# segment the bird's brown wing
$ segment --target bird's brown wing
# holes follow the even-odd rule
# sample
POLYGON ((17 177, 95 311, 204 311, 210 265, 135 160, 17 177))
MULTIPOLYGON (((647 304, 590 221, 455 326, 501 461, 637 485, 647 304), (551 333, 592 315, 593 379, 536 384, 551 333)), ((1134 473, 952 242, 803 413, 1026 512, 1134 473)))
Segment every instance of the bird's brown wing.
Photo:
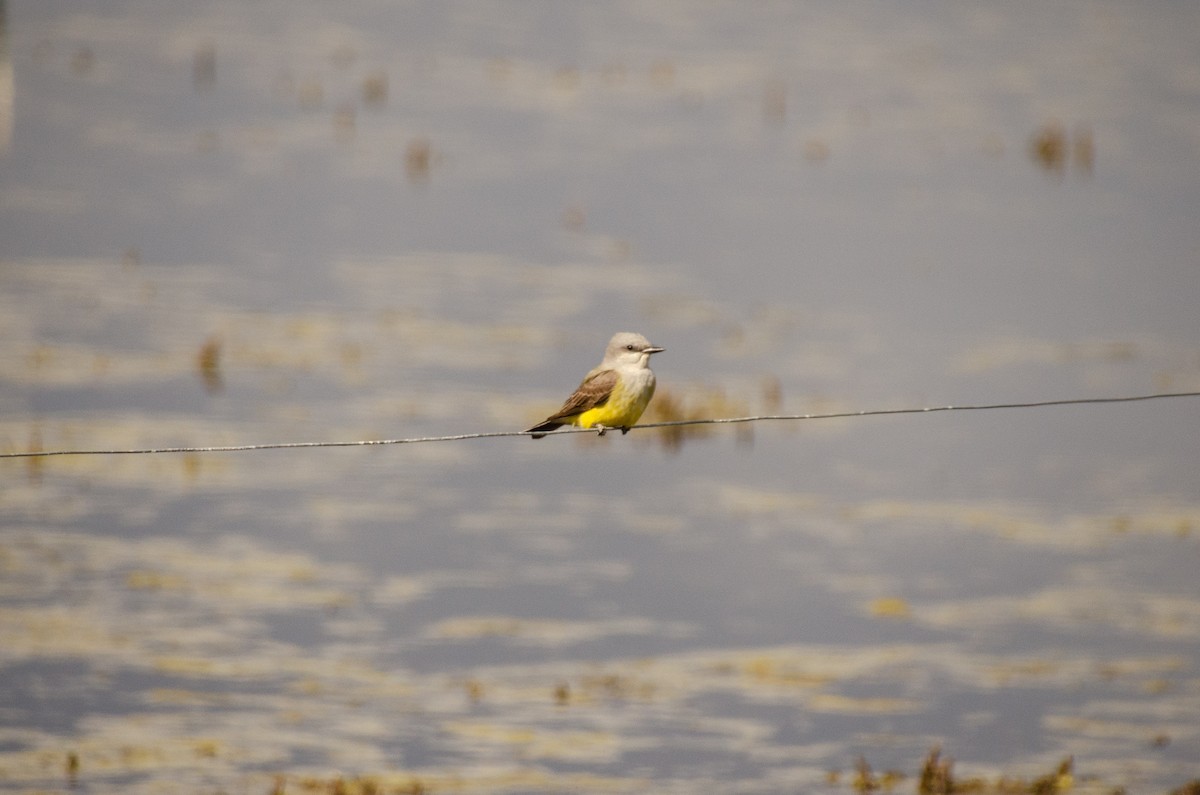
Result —
POLYGON ((531 428, 527 432, 552 430, 568 422, 571 418, 591 409, 605 404, 610 397, 617 380, 617 373, 612 370, 598 370, 589 374, 558 411, 539 424, 531 428))
POLYGON ((617 382, 617 373, 612 370, 602 370, 588 376, 557 412, 548 419, 565 419, 603 405, 608 401, 617 382))

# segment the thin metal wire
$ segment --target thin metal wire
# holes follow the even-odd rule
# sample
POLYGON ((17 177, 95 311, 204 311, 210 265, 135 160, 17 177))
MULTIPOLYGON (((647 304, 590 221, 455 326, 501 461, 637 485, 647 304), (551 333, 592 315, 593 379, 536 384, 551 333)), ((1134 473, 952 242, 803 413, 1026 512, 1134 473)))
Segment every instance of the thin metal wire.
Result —
MULTIPOLYGON (((1065 399, 1021 402, 849 411, 825 413, 761 415, 741 417, 669 421, 636 425, 628 430, 635 431, 669 427, 745 423, 765 421, 791 421, 833 419, 961 411, 974 411, 1124 403, 1165 399, 1200 397, 1200 392, 1176 392, 1129 396, 1065 399)), ((136 449, 27 451, 0 453, 0 458, 28 458, 75 455, 114 455, 235 452, 288 449, 378 446, 525 436, 531 435, 526 431, 503 431, 379 440, 318 442, 297 442, 197 447, 171 447, 136 449)), ((598 428, 565 427, 545 434, 549 436, 577 433, 602 433, 598 428)))

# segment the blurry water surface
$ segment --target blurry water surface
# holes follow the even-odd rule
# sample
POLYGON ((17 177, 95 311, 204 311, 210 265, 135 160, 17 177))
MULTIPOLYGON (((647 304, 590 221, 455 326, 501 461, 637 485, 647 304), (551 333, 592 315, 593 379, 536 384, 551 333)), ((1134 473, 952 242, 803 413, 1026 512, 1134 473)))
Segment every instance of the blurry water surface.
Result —
MULTIPOLYGON (((557 406, 618 330, 639 330, 660 346, 658 408, 692 417, 1122 395, 1200 389, 1200 49, 1200 7, 1186 3, 630 4, 626 3, 102 3, 8 2, 0 54, 0 446, 7 452, 392 438, 525 428, 557 406)), ((265 793, 361 776, 388 792, 849 792, 855 759, 914 775, 926 750, 940 743, 961 776, 1040 776, 1073 754, 1078 787, 1164 792, 1200 775, 1200 405, 1185 399, 1140 404, 737 426, 672 441, 658 431, 367 448, 0 460, 0 790, 265 793)))

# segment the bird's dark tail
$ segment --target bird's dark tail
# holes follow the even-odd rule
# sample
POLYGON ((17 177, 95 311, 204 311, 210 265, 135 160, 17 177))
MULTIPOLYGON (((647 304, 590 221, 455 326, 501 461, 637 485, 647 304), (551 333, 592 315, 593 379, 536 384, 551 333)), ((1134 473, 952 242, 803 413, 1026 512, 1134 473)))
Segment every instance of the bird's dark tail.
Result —
POLYGON ((533 439, 540 439, 544 437, 546 433, 555 430, 566 423, 547 420, 526 430, 525 433, 531 433, 533 439))

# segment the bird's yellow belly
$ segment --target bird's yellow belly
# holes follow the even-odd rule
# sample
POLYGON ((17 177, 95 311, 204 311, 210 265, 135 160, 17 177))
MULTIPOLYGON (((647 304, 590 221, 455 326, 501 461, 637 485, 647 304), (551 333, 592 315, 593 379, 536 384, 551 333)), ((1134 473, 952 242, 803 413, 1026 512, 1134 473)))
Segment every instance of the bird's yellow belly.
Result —
POLYGON ((647 384, 641 383, 636 384, 631 388, 618 386, 605 404, 588 410, 576 416, 572 423, 583 428, 589 428, 599 425, 614 428, 625 428, 633 426, 642 415, 654 393, 654 383, 652 375, 647 384))

